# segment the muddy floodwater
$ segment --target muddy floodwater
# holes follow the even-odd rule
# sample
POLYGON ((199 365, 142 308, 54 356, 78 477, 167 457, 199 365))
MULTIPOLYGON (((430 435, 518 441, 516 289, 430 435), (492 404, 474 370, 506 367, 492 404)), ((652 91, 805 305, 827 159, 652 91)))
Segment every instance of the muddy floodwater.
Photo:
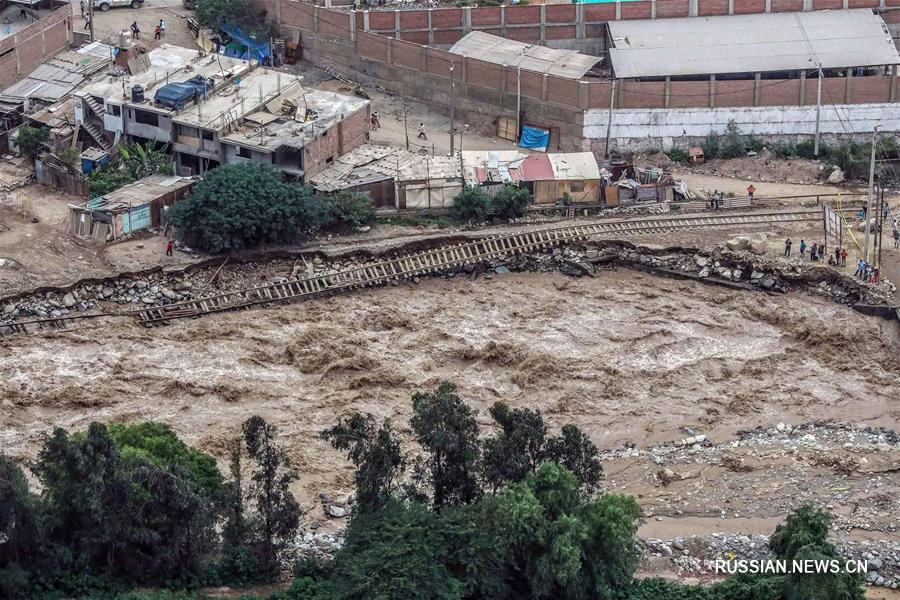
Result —
MULTIPOLYGON (((572 279, 559 275, 512 273, 472 282, 462 277, 425 279, 418 285, 383 288, 300 304, 212 316, 146 331, 126 320, 80 325, 75 330, 0 340, 0 449, 21 458, 34 457, 43 436, 55 425, 77 430, 92 420, 114 422, 153 419, 169 423, 182 437, 223 459, 227 440, 239 433, 241 421, 256 413, 277 424, 301 477, 295 490, 307 509, 315 506, 318 493, 340 494, 352 491, 352 474, 343 456, 316 436, 344 412, 356 410, 391 418, 407 436, 412 394, 448 380, 457 384, 485 427, 489 422, 487 409, 495 400, 541 409, 553 430, 570 421, 584 429, 601 449, 651 448, 695 434, 706 434, 713 445, 734 441, 739 431, 756 427, 829 421, 895 429, 900 419, 900 337, 897 324, 860 315, 845 307, 804 295, 773 296, 728 290, 621 270, 602 272, 595 278, 572 279)), ((720 519, 720 507, 712 509, 697 495, 744 496, 738 518, 769 518, 787 511, 757 486, 783 476, 778 492, 788 501, 806 491, 828 502, 828 486, 806 485, 822 477, 846 478, 828 462, 802 461, 788 454, 765 458, 755 453, 752 473, 710 469, 679 492, 677 484, 663 489, 652 479, 658 465, 646 460, 609 459, 608 486, 638 495, 643 505, 675 517, 694 498, 692 515, 720 519), (733 490, 734 477, 748 477, 733 490)), ((896 514, 897 473, 887 468, 876 475, 861 475, 862 488, 889 496, 886 512, 896 514)), ((822 436, 825 451, 841 452, 841 436, 822 436)), ((898 459, 890 454, 875 465, 898 459)), ((702 454, 686 462, 703 463, 702 454)))

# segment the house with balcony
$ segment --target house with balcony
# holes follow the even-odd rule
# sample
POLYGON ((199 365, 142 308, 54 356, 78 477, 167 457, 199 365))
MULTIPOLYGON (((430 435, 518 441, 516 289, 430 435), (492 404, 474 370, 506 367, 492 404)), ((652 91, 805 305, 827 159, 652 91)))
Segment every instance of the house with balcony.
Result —
POLYGON ((216 166, 250 160, 273 166, 301 180, 311 164, 314 169, 364 142, 368 128, 369 104, 367 100, 304 88, 298 76, 262 68, 255 62, 164 44, 150 52, 129 57, 130 48, 121 49, 116 61, 120 67, 107 76, 84 87, 75 94, 76 122, 87 130, 100 146, 108 150, 121 141, 150 142, 168 146, 172 151, 176 172, 182 176, 201 175, 216 166))

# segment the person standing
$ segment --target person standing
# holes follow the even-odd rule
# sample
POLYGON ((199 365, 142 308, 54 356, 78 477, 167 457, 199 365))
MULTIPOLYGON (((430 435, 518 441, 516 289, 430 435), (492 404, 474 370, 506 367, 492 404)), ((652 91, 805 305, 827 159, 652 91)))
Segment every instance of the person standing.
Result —
POLYGON ((156 27, 155 25, 154 35, 154 39, 158 40, 161 39, 161 30, 158 24, 156 27))
POLYGON ((844 249, 841 249, 840 257, 839 266, 844 267, 846 267, 846 261, 848 254, 846 248, 842 248, 844 249))
POLYGON ((425 132, 425 126, 423 122, 420 122, 418 130, 418 139, 422 139, 427 141, 427 136, 425 132))
POLYGON ((130 27, 132 35, 132 39, 139 39, 139 36, 140 30, 136 21, 134 21, 131 25, 130 27))
POLYGON ((816 262, 818 258, 818 247, 816 243, 814 243, 811 248, 810 251, 810 259, 812 262, 816 262))
POLYGON ((380 128, 380 123, 379 119, 378 114, 377 112, 373 112, 371 115, 371 128, 374 132, 380 128))
POLYGON ((835 248, 835 262, 836 266, 840 266, 841 248, 837 245, 835 248))
POLYGON ((800 241, 799 250, 801 258, 805 258, 805 253, 807 246, 805 242, 805 240, 801 239, 800 241))
POLYGON ((85 21, 84 30, 88 30, 90 29, 91 17, 91 16, 92 15, 88 14, 84 16, 85 21))
POLYGON ((785 246, 784 255, 786 257, 791 257, 792 240, 788 237, 785 242, 785 246))
POLYGON ((174 246, 173 242, 170 238, 167 242, 166 249, 166 256, 172 256, 173 254, 173 250, 174 246))
POLYGON ((866 266, 864 260, 860 259, 857 264, 857 268, 854 274, 855 277, 862 277, 865 271, 866 266))
POLYGON ((756 189, 751 183, 748 187, 747 190, 750 204, 752 205, 753 204, 754 196, 756 189))
POLYGON ((164 20, 160 18, 159 27, 161 36, 164 37, 166 32, 166 24, 164 20))
POLYGON ((894 245, 894 249, 900 249, 900 230, 894 228, 893 233, 894 245))

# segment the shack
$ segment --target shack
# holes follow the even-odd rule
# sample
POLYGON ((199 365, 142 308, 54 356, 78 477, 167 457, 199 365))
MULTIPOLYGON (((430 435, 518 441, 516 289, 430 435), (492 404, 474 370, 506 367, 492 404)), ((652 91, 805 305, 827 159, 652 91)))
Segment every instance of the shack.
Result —
POLYGON ((90 239, 97 243, 107 243, 132 234, 137 231, 144 230, 164 224, 164 214, 167 207, 184 198, 193 186, 195 179, 176 176, 154 175, 130 184, 103 196, 91 199, 80 205, 69 205, 69 229, 71 233, 80 237, 90 239))
POLYGON ((415 155, 405 163, 399 165, 396 181, 396 209, 449 209, 453 204, 453 200, 463 189, 462 171, 459 158, 443 156, 423 156, 415 155))
POLYGON ((527 187, 532 192, 534 204, 554 204, 566 197, 572 203, 595 204, 599 202, 601 183, 600 171, 592 152, 524 155, 516 151, 463 151, 464 176, 468 185, 482 185, 490 196, 507 184, 527 187))

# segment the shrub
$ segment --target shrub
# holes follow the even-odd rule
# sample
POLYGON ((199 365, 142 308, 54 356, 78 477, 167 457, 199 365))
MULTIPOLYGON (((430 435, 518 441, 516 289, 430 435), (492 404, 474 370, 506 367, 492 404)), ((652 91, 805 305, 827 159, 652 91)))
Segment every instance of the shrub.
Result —
POLYGON ((709 160, 718 157, 720 153, 720 148, 719 135, 715 132, 711 130, 707 135, 701 144, 704 154, 705 159, 709 160))
POLYGON ((747 141, 734 121, 730 120, 726 127, 719 156, 722 158, 735 158, 747 155, 748 147, 747 141))
POLYGON ((689 164, 689 156, 688 152, 680 148, 672 148, 666 155, 673 161, 680 164, 689 164))
POLYGON ((466 222, 483 222, 490 215, 491 203, 490 199, 478 186, 467 186, 458 195, 454 197, 452 213, 456 219, 466 222))
POLYGON ((39 128, 27 126, 23 126, 19 128, 16 143, 23 153, 31 157, 33 157, 38 154, 44 142, 46 142, 49 136, 48 130, 44 128, 39 128))
POLYGON ((370 197, 363 194, 357 194, 347 191, 343 191, 329 197, 325 201, 329 206, 329 210, 336 222, 344 224, 354 228, 373 223, 375 219, 375 210, 370 197))
POLYGON ((528 189, 508 185, 491 199, 491 215, 506 219, 516 218, 524 216, 528 206, 532 201, 532 195, 528 189))

